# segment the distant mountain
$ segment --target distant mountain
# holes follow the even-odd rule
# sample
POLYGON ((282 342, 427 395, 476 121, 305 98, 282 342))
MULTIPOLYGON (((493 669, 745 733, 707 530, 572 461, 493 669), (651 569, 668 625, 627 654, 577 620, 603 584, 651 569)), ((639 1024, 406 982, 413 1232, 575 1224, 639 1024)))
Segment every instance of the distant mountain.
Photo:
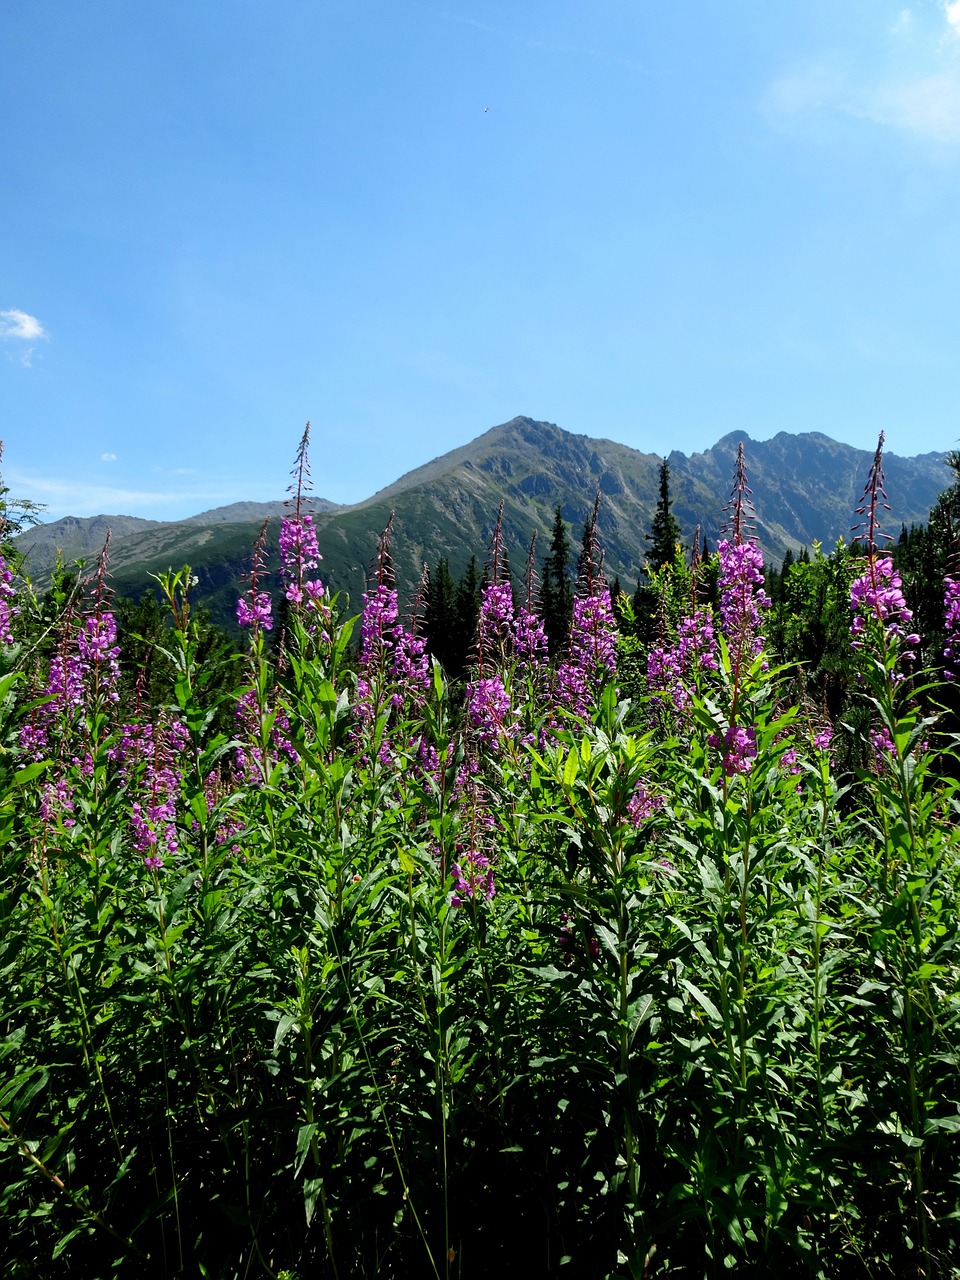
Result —
POLYGON ((162 522, 121 515, 115 516, 99 515, 83 518, 68 516, 54 522, 37 525, 23 533, 18 540, 19 550, 29 556, 28 572, 33 572, 35 567, 44 575, 56 558, 59 550, 66 563, 99 555, 109 532, 112 542, 116 543, 131 535, 153 528, 159 528, 162 522))
MULTIPOLYGON (((425 563, 432 568, 445 555, 456 576, 474 553, 481 561, 491 537, 499 503, 504 502, 504 532, 515 576, 522 576, 533 531, 539 531, 538 560, 544 555, 555 508, 560 506, 576 544, 599 488, 602 498, 598 523, 609 573, 631 590, 644 565, 647 533, 657 501, 660 458, 605 439, 572 434, 550 423, 519 417, 406 474, 362 502, 343 508, 319 499, 314 505, 324 558, 323 579, 358 603, 378 535, 395 510, 393 553, 398 584, 407 594, 415 589, 425 563)), ((688 543, 697 524, 715 547, 732 483, 738 444, 743 441, 759 541, 768 559, 778 562, 788 548, 795 550, 819 540, 828 548, 849 532, 873 456, 814 433, 778 435, 762 443, 732 432, 704 453, 687 456, 675 450, 669 454, 673 508, 688 543)), ((150 584, 149 574, 188 563, 199 578, 197 594, 220 620, 229 622, 260 524, 269 518, 270 568, 276 568, 276 537, 284 503, 239 503, 176 522, 154 522, 125 517, 68 518, 24 533, 19 544, 27 554, 27 569, 40 587, 46 583, 59 546, 65 561, 94 558, 111 526, 111 570, 116 591, 137 596, 150 584)), ((890 510, 886 530, 896 536, 901 525, 922 522, 951 477, 939 453, 910 458, 884 455, 890 510)))
MULTIPOLYGON (((688 521, 719 493, 725 499, 731 487, 739 443, 743 441, 749 481, 756 509, 758 538, 766 554, 779 558, 787 550, 821 541, 828 550, 840 536, 848 540, 874 455, 848 446, 819 433, 788 434, 783 431, 768 441, 756 442, 743 433, 730 433, 705 453, 686 456, 674 451, 668 458, 678 497, 673 507, 680 521, 688 521)), ((883 462, 891 512, 882 514, 884 531, 896 537, 902 525, 925 522, 938 496, 953 481, 941 452, 908 457, 885 452, 883 462)), ((707 524, 719 529, 717 512, 707 524)))
MULTIPOLYGON (((281 517, 290 510, 287 501, 259 502, 238 501, 228 505, 212 509, 187 518, 179 523, 196 524, 211 524, 240 523, 281 517)), ((341 510, 342 506, 325 499, 314 497, 311 502, 312 511, 319 513, 341 510)))

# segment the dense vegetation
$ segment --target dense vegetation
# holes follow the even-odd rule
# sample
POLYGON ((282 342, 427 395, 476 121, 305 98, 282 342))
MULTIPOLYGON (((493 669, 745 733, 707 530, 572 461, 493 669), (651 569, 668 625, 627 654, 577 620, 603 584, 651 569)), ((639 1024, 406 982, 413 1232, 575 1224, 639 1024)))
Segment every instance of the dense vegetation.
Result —
POLYGON ((879 542, 884 479, 879 448, 867 485, 857 545, 794 560, 764 582, 741 458, 717 554, 675 554, 666 467, 650 572, 632 601, 606 586, 594 512, 583 533, 575 593, 565 594, 570 550, 559 518, 545 559, 529 551, 524 585, 512 585, 499 522, 483 569, 457 587, 439 565, 402 623, 384 533, 359 619, 344 617, 319 580, 319 547, 307 502, 306 435, 281 536, 282 601, 272 599, 261 544, 237 615, 248 636, 240 655, 191 610, 189 569, 161 576, 167 616, 111 601, 106 555, 84 592, 63 578, 38 602, 7 555, 0 569, 0 856, 0 1167, 4 1276, 633 1276, 951 1276, 960 1238, 959 871, 952 670, 960 653, 960 585, 948 574, 958 493, 950 489, 927 527, 903 535, 904 579, 879 542), (441 650, 474 609, 469 658, 441 650))

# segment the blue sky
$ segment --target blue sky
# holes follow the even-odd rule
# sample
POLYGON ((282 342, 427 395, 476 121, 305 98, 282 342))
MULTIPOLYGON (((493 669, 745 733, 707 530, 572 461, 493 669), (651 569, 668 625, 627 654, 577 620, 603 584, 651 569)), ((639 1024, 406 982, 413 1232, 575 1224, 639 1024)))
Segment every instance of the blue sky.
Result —
POLYGON ((304 421, 312 420, 315 491, 347 503, 519 413, 658 453, 704 450, 723 434, 816 430, 870 450, 882 428, 894 453, 946 451, 958 443, 960 271, 960 1, 709 0, 683 5, 641 0, 449 0, 203 0, 38 0, 0 7, 0 421, 6 481, 15 495, 46 503, 49 516, 106 512, 173 518, 228 501, 282 496, 304 421))

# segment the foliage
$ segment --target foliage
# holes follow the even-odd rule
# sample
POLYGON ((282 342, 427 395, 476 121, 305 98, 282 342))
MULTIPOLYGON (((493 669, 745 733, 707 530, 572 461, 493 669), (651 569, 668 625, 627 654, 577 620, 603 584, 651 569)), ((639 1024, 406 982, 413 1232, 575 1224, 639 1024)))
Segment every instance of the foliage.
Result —
POLYGON ((942 685, 920 678, 906 588, 882 554, 837 551, 787 566, 778 603, 770 606, 750 540, 734 535, 704 564, 675 559, 656 572, 657 636, 617 641, 592 520, 564 653, 551 662, 529 575, 526 604, 516 606, 495 538, 488 573, 461 585, 474 610, 462 700, 399 608, 385 537, 357 620, 321 585, 302 481, 283 531, 284 643, 270 646, 274 613, 256 578, 240 607, 248 635, 242 661, 217 646, 190 605, 190 570, 160 575, 168 615, 127 607, 119 642, 104 569, 83 597, 67 589, 40 605, 12 578, 10 636, 0 647, 0 962, 5 992, 0 1029, 0 1254, 6 1276, 385 1276, 949 1276, 960 1243, 957 787, 943 771, 942 685), (147 673, 133 697, 126 661, 147 673))

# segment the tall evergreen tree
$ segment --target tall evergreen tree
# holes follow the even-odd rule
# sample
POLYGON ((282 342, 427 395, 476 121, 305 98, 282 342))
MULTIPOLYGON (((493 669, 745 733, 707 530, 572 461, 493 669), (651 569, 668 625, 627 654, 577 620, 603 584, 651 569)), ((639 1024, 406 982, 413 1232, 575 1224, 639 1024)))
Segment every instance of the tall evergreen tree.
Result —
POLYGON ((635 592, 632 598, 632 608, 634 619, 631 633, 647 648, 656 641, 659 629, 659 597, 649 575, 645 573, 638 579, 635 592))
POLYGON ((560 652, 567 641, 572 615, 573 601, 573 588, 570 569, 572 561, 570 541, 559 505, 556 509, 549 555, 544 558, 541 597, 541 611, 551 656, 560 652))
POLYGON ((451 654, 449 674, 456 679, 463 678, 469 663, 475 640, 481 597, 481 575, 475 554, 471 559, 457 586, 455 598, 455 614, 453 630, 453 650, 451 654))
POLYGON ((424 626, 426 634, 428 651, 437 659, 449 674, 456 660, 457 616, 456 590, 446 557, 441 557, 434 571, 430 576, 427 590, 424 626))
POLYGON ((666 564, 673 564, 676 546, 681 536, 681 526, 670 510, 672 502, 669 486, 669 465, 665 458, 661 463, 659 478, 659 495, 650 533, 645 537, 650 547, 648 559, 652 569, 656 571, 666 564))

